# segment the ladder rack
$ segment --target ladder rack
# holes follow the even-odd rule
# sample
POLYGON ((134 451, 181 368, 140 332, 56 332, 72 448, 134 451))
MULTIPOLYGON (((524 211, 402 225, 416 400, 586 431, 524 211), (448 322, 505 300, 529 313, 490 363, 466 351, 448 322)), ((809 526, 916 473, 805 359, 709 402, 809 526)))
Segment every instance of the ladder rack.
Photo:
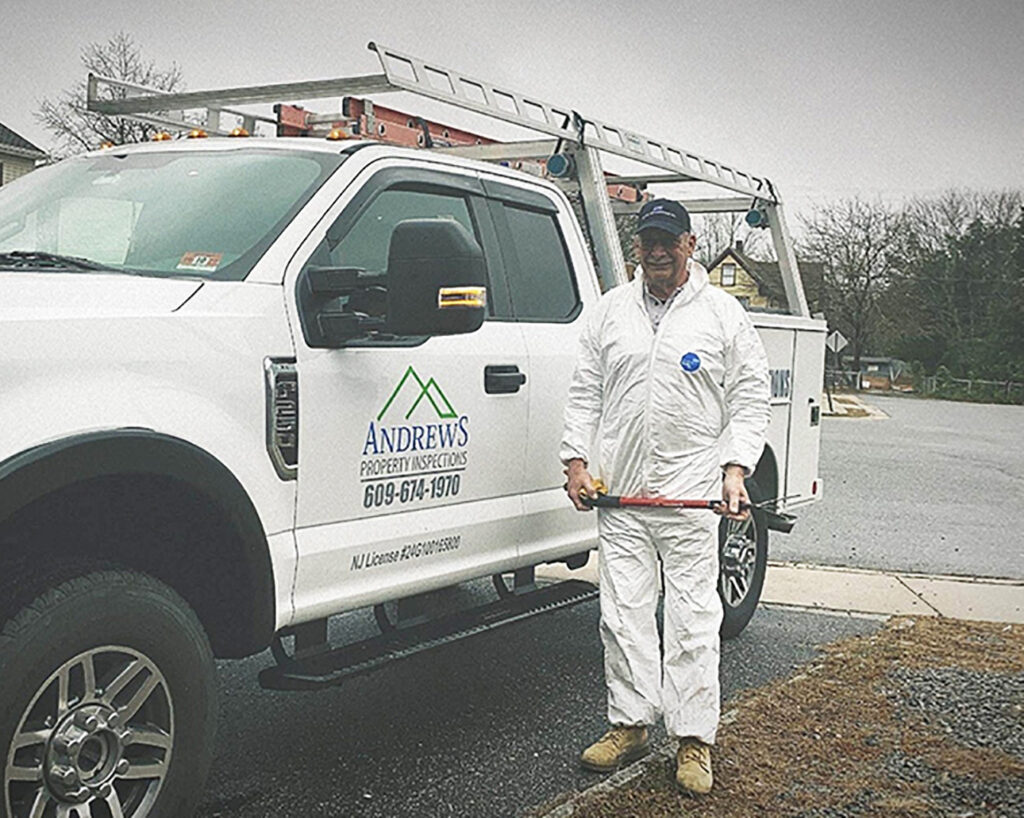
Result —
POLYGON ((637 161, 681 176, 690 181, 701 181, 775 203, 779 202, 768 181, 686 150, 595 119, 584 117, 570 107, 553 104, 466 75, 371 42, 368 47, 377 53, 388 81, 393 86, 562 139, 637 161))
MULTIPOLYGON (((228 88, 221 90, 166 93, 91 73, 88 89, 88 109, 108 115, 150 114, 154 120, 158 112, 206 108, 247 117, 253 116, 223 106, 390 92, 403 90, 479 113, 483 115, 640 162, 676 175, 677 180, 701 181, 774 203, 779 201, 768 180, 663 141, 645 137, 633 131, 580 115, 572 107, 552 104, 371 42, 368 47, 377 54, 385 73, 332 79, 228 88), (141 93, 118 99, 101 99, 97 91, 101 84, 141 93)), ((162 116, 164 123, 184 126, 189 123, 162 116)))
MULTIPOLYGON (((354 128, 352 122, 375 123, 373 102, 355 99, 358 114, 309 114, 294 106, 278 105, 276 120, 241 111, 227 106, 344 96, 346 107, 352 104, 351 97, 385 92, 406 91, 553 137, 552 141, 497 143, 480 138, 469 141, 465 138, 440 141, 434 146, 466 156, 494 160, 511 159, 518 150, 518 159, 543 159, 557 152, 573 158, 575 178, 591 233, 599 274, 605 289, 625 280, 624 263, 607 184, 643 189, 647 184, 702 182, 738 195, 742 198, 699 200, 698 212, 759 210, 771 231, 791 312, 805 316, 809 314, 779 196, 769 180, 665 142, 581 114, 569 106, 556 105, 372 42, 368 46, 378 57, 384 73, 322 80, 237 87, 217 90, 169 93, 91 74, 87 86, 87 108, 102 114, 135 118, 149 123, 179 128, 197 127, 185 115, 185 111, 205 108, 205 131, 228 136, 221 124, 222 113, 241 118, 244 128, 252 133, 257 122, 273 123, 281 134, 309 132, 347 122, 357 132, 346 135, 384 138, 382 133, 354 128), (606 178, 599 159, 604 152, 643 164, 652 173, 606 178), (102 86, 117 89, 116 99, 101 98, 102 86)), ((419 118, 402 123, 392 119, 383 124, 413 137, 420 127, 426 147, 434 142, 428 124, 419 118)), ((615 204, 618 213, 639 207, 635 204, 615 204)))

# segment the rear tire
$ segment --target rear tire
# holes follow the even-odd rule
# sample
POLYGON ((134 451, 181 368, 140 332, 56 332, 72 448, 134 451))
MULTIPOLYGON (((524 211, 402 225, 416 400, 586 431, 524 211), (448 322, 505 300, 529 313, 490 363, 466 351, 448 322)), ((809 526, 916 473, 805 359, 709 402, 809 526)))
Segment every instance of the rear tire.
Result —
MULTIPOLYGON (((740 635, 755 613, 760 597, 766 572, 768 548, 768 531, 763 511, 754 509, 749 520, 743 523, 723 518, 719 527, 719 548, 720 570, 718 589, 723 609, 723 617, 720 632, 721 639, 730 639, 740 635)), ((764 500, 761 490, 754 479, 746 479, 746 486, 751 502, 755 504, 764 500)))
POLYGON ((212 654, 206 634, 193 611, 175 591, 151 577, 132 571, 86 564, 48 574, 22 574, 16 584, 18 601, 0 600, 0 646, 0 818, 26 818, 40 814, 122 815, 126 818, 184 818, 193 814, 211 761, 216 720, 216 681, 212 654))

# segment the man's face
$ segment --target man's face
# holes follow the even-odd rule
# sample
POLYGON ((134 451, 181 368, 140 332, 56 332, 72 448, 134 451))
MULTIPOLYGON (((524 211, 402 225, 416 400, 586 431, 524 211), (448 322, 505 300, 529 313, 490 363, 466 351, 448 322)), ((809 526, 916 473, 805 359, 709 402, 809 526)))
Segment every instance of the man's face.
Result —
POLYGON ((638 248, 644 273, 649 283, 657 287, 677 287, 685 282, 687 261, 695 249, 696 239, 694 235, 687 232, 677 236, 665 231, 654 229, 648 229, 640 232, 637 236, 638 248))

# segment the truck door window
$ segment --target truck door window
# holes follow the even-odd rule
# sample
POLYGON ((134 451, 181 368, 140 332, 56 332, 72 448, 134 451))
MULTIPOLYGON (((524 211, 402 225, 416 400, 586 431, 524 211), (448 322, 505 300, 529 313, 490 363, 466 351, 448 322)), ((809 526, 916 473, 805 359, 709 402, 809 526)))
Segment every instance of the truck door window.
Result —
POLYGON ((476 234, 466 201, 463 197, 419 190, 393 188, 382 191, 366 208, 352 227, 330 253, 332 266, 353 267, 380 273, 386 272, 391 233, 398 223, 407 219, 426 218, 445 218, 460 222, 471 234, 476 234))
MULTIPOLYGON (((339 216, 306 262, 307 266, 324 266, 361 269, 371 273, 386 273, 391 236, 396 225, 407 219, 450 219, 463 225, 485 249, 489 276, 492 280, 496 272, 491 268, 493 251, 486 251, 494 242, 482 239, 480 226, 473 214, 488 215, 479 208, 480 198, 474 203, 474 190, 465 191, 434 184, 432 178, 427 184, 402 182, 390 187, 366 187, 364 201, 356 200, 339 216)), ((422 344, 423 338, 389 336, 353 341, 348 346, 378 346, 422 344)), ((300 286, 297 296, 304 334, 308 342, 311 337, 308 323, 312 316, 308 293, 300 286)), ((355 310, 379 317, 385 317, 386 303, 384 297, 361 301, 355 310)), ((490 314, 494 314, 492 295, 500 306, 508 298, 488 284, 488 298, 490 314)), ((421 176, 441 176, 434 172, 420 173, 421 176)), ((416 171, 405 171, 406 177, 416 171)), ((485 227, 493 234, 489 223, 485 227)), ((391 171, 382 171, 382 177, 391 171)))
POLYGON ((579 310, 579 298, 571 266, 554 213, 536 211, 504 202, 501 207, 507 227, 506 238, 502 250, 505 257, 514 315, 518 320, 562 322, 572 320, 579 310))

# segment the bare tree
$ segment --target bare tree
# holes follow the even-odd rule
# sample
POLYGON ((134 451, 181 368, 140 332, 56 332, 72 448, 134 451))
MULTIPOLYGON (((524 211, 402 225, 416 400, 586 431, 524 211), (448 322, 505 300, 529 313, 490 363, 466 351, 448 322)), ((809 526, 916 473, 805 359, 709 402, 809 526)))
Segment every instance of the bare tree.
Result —
POLYGON ((820 260, 824 265, 823 298, 825 310, 831 327, 840 330, 849 340, 855 369, 859 370, 861 357, 869 344, 879 319, 879 303, 898 270, 904 219, 902 215, 879 202, 873 203, 854 198, 827 205, 819 209, 804 221, 805 236, 801 244, 805 256, 820 260))
POLYGON ((739 241, 743 242, 744 254, 759 260, 773 260, 768 232, 764 230, 752 230, 745 224, 744 213, 713 213, 694 216, 694 229, 698 239, 695 258, 707 267, 725 249, 736 246, 739 241))
POLYGON ((694 216, 694 230, 698 238, 695 258, 707 267, 724 250, 735 245, 742 222, 742 214, 724 213, 715 213, 694 216))
MULTIPOLYGON (((149 140, 158 129, 154 126, 134 121, 127 118, 97 114, 86 109, 86 80, 84 76, 81 81, 61 93, 56 99, 43 98, 35 118, 56 136, 59 146, 55 155, 64 156, 96 148, 104 142, 122 144, 149 140)), ((130 35, 121 31, 104 44, 92 43, 82 50, 81 59, 84 71, 169 92, 182 90, 183 82, 179 67, 173 62, 169 68, 160 69, 152 62, 144 59, 139 48, 130 35)), ((102 94, 109 99, 122 99, 127 95, 123 89, 105 87, 102 94)))

